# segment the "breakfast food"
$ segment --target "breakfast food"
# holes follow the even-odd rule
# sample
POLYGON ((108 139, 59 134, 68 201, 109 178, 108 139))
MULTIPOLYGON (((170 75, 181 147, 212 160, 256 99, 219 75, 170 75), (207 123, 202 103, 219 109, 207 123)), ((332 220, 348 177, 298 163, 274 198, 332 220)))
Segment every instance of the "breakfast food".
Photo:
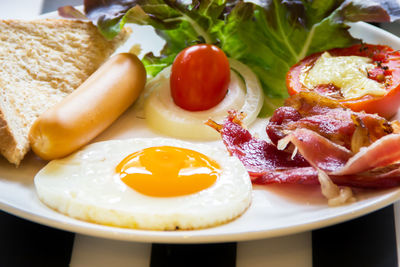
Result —
MULTIPOLYGON (((167 42, 159 57, 149 54, 145 56, 144 61, 148 69, 166 69, 148 84, 148 91, 157 91, 163 94, 171 90, 161 91, 161 80, 164 79, 166 84, 169 84, 167 69, 173 57, 185 46, 202 41, 219 45, 229 56, 241 61, 237 65, 244 64, 258 77, 246 80, 243 76, 243 71, 232 70, 230 78, 237 81, 241 90, 235 90, 243 104, 244 95, 248 88, 255 88, 250 85, 250 81, 260 87, 260 81, 266 97, 285 98, 287 93, 283 83, 285 74, 289 67, 307 54, 328 49, 337 46, 344 46, 353 42, 342 20, 330 13, 334 10, 336 14, 350 15, 354 20, 358 20, 357 15, 362 13, 366 18, 370 12, 366 7, 364 12, 358 12, 358 6, 353 7, 356 12, 338 12, 333 1, 331 6, 323 12, 314 12, 311 3, 303 6, 304 2, 288 3, 288 1, 265 1, 259 6, 255 6, 251 3, 240 1, 234 3, 228 2, 209 2, 210 6, 204 5, 205 1, 195 2, 190 6, 190 1, 183 2, 179 1, 167 6, 164 1, 155 1, 156 5, 142 5, 147 2, 135 2, 135 8, 130 14, 140 11, 142 16, 126 16, 122 19, 123 12, 118 11, 118 18, 108 23, 111 16, 99 14, 107 23, 99 23, 100 27, 106 25, 114 26, 107 32, 116 33, 127 20, 140 18, 145 25, 148 20, 154 20, 157 32, 165 38, 167 42), (276 21, 283 22, 282 27, 276 27, 276 21), (271 15, 271 10, 278 11, 271 15), (114 22, 120 23, 116 28, 114 22), (311 14, 310 9, 317 15, 311 14)), ((171 217, 186 218, 184 214, 176 216, 175 210, 169 210, 171 215, 163 213, 159 216, 152 214, 151 224, 147 218, 130 217, 124 212, 141 208, 141 200, 150 200, 156 207, 143 203, 143 210, 148 213, 152 210, 161 212, 174 205, 176 199, 181 197, 160 194, 175 194, 174 190, 182 188, 164 182, 161 186, 154 187, 153 180, 146 184, 145 189, 139 188, 133 189, 129 182, 124 178, 130 168, 129 162, 137 157, 137 154, 152 152, 160 148, 164 149, 168 144, 168 150, 175 150, 176 143, 168 141, 144 147, 134 148, 113 162, 113 166, 107 168, 114 171, 112 185, 108 184, 107 176, 103 176, 103 166, 107 166, 108 156, 114 153, 114 147, 103 153, 98 153, 96 144, 90 146, 64 160, 51 162, 35 179, 35 183, 40 199, 49 206, 70 216, 84 220, 118 226, 151 229, 191 229, 197 227, 204 227, 216 225, 210 218, 216 218, 205 213, 211 204, 202 205, 200 211, 196 216, 190 216, 197 223, 171 222, 171 217), (75 177, 72 173, 69 177, 66 169, 88 170, 89 176, 75 177), (133 205, 129 202, 116 210, 114 203, 120 203, 134 198, 133 194, 140 197, 133 205), (89 170, 88 165, 94 164, 95 159, 100 162, 99 166, 89 170), (208 224, 199 224, 196 220, 207 217, 208 224), (86 186, 92 196, 88 197, 84 189, 86 186), (64 164, 68 160, 73 162, 67 168, 64 164), (164 224, 165 217, 170 223, 164 224), (133 153, 131 157, 126 157, 129 153, 133 153), (108 188, 112 191, 110 195, 108 188)), ((276 145, 264 145, 262 141, 260 146, 266 148, 269 153, 263 154, 259 153, 257 142, 252 142, 251 137, 244 127, 238 127, 231 134, 232 140, 238 140, 238 147, 244 141, 249 139, 247 150, 236 149, 237 154, 257 156, 277 156, 275 160, 287 160, 281 165, 272 160, 265 173, 270 173, 273 178, 273 182, 294 182, 315 184, 324 180, 329 180, 325 172, 318 172, 295 150, 289 151, 290 145, 277 152, 276 145), (287 162, 290 157, 293 161, 287 162)), ((256 193, 263 197, 255 199, 257 212, 261 210, 269 212, 270 208, 291 201, 282 196, 270 197, 274 190, 266 189, 256 193)), ((170 114, 169 110, 177 109, 178 117, 185 112, 175 106, 169 106, 165 109, 159 109, 159 120, 155 119, 153 125, 158 126, 176 116, 170 114)), ((278 217, 263 216, 267 225, 277 217, 279 226, 287 222, 285 215, 296 211, 284 208, 278 211, 278 217)), ((377 171, 378 179, 371 179, 371 184, 377 185, 376 181, 381 182, 383 187, 389 185, 384 183, 395 183, 388 174, 396 175, 394 171, 383 175, 377 171)), ((361 142, 350 142, 350 148, 352 152, 365 145, 365 130, 357 126, 355 132, 361 134, 361 142)), ((181 138, 196 138, 196 133, 200 136, 206 136, 191 124, 186 125, 186 135, 181 138)), ((306 203, 295 203, 295 207, 306 206, 308 210, 324 209, 323 205, 315 205, 307 198, 306 203)), ((244 208, 222 219, 223 212, 217 211, 217 224, 229 220, 241 212, 244 208)), ((183 198, 179 205, 193 202, 189 199, 206 192, 207 188, 188 194, 189 198, 183 198)), ((307 128, 303 131, 297 132, 284 141, 296 143, 299 132, 303 136, 315 137, 307 132, 307 128)), ((241 126, 244 121, 252 117, 250 112, 243 111, 248 115, 243 119, 239 115, 231 120, 241 126)), ((125 9, 127 5, 115 5, 110 1, 93 1, 97 4, 102 4, 125 9)), ((162 129, 169 129, 180 133, 183 127, 175 124, 169 124, 162 129)), ((240 229, 246 231, 254 228, 245 217, 240 229)), ((261 97, 253 97, 254 102, 249 102, 249 107, 259 107, 261 97)), ((129 231, 103 227, 105 231, 128 233, 129 231)), ((218 118, 214 116, 205 116, 198 121, 203 127, 203 122, 210 117, 218 118)), ((154 118, 155 111, 150 111, 147 117, 148 121, 154 118)), ((146 110, 158 106, 155 102, 150 105, 150 97, 146 110)), ((216 126, 220 130, 229 132, 230 127, 216 126)), ((184 149, 197 150, 197 146, 192 144, 184 149)), ((303 194, 299 191, 289 191, 290 195, 303 194)), ((249 201, 247 197, 243 202, 241 208, 246 206, 249 201)), ((185 120, 190 123, 194 121, 194 115, 185 120)), ((294 123, 291 127, 281 126, 286 130, 293 130, 294 123)), ((104 8, 96 8, 96 12, 101 13, 104 8)), ((242 196, 249 196, 248 191, 243 191, 242 196)), ((171 98, 160 96, 161 101, 171 98)), ((387 144, 387 139, 383 140, 380 144, 387 144)), ((217 197, 225 197, 223 192, 217 197)), ((214 171, 218 172, 218 167, 214 167, 214 171)), ((251 172, 252 178, 257 172, 251 172)), ((212 159, 213 153, 207 156, 212 159)), ((233 92, 232 87, 227 94, 233 92)), ((240 110, 239 105, 234 108, 240 110)), ((341 140, 347 141, 350 139, 346 138, 341 140)), ((281 142, 281 149, 285 144, 281 142)), ((231 204, 228 198, 227 205, 231 204)), ((158 235, 153 232, 149 235, 158 235)), ((214 155, 219 158, 219 153, 214 155)), ((114 135, 108 135, 109 139, 114 135)), ((191 155, 192 152, 184 152, 191 155)), ((339 181, 337 176, 335 182, 339 181)), ((160 166, 156 165, 155 170, 160 166)), ((271 110, 275 108, 273 104, 271 110)), ((191 114, 201 114, 197 112, 191 114)), ((130 119, 127 115, 125 119, 130 119)))
POLYGON ((339 102, 326 97, 321 96, 314 92, 302 92, 287 99, 284 107, 278 108, 270 119, 265 131, 273 144, 277 145, 281 139, 285 138, 287 134, 299 128, 303 128, 311 130, 354 153, 359 152, 362 148, 370 145, 381 138, 387 135, 398 131, 398 122, 395 121, 391 122, 375 114, 370 114, 363 112, 355 112, 350 109, 346 108, 339 102))
MULTIPOLYGON (((153 129, 160 133, 177 138, 199 140, 213 140, 218 139, 218 134, 204 124, 207 120, 211 118, 216 121, 222 122, 225 117, 227 111, 232 109, 239 110, 246 113, 247 115, 243 122, 246 126, 254 122, 262 107, 264 99, 261 86, 255 74, 245 65, 230 58, 229 63, 231 69, 230 74, 230 81, 227 92, 224 96, 223 100, 214 106, 206 110, 196 111, 192 111, 184 109, 175 104, 171 91, 170 83, 171 67, 165 69, 146 85, 146 91, 150 93, 146 100, 144 107, 145 115, 147 124, 153 129)), ((198 100, 202 103, 204 98, 211 97, 210 95, 206 96, 198 96, 198 100)), ((220 74, 217 71, 214 76, 220 74)))
POLYGON ((247 209, 251 202, 252 188, 248 173, 238 159, 231 156, 223 149, 200 144, 194 144, 172 139, 154 138, 142 139, 133 139, 105 141, 91 144, 65 158, 51 161, 36 176, 34 181, 38 196, 48 206, 62 213, 78 219, 107 225, 132 228, 158 230, 195 229, 214 226, 227 222, 239 216, 247 209))
POLYGON ((42 19, 33 21, 11 20, 0 20, 0 70, 0 81, 1 85, 0 102, 0 152, 13 164, 18 165, 29 149, 28 133, 32 124, 36 118, 50 107, 59 102, 76 88, 84 81, 103 63, 128 36, 128 32, 124 30, 113 41, 107 41, 92 23, 72 20, 54 19, 42 19))
POLYGON ((128 53, 121 53, 113 56, 106 62, 80 86, 63 100, 46 111, 34 122, 29 133, 29 138, 32 149, 37 155, 44 159, 49 160, 66 156, 77 149, 86 144, 104 130, 122 114, 138 97, 145 85, 146 81, 146 72, 142 63, 135 55, 128 53))
POLYGON ((397 111, 400 105, 400 53, 387 46, 366 44, 360 44, 345 48, 338 48, 323 52, 310 55, 292 67, 287 74, 287 86, 288 90, 291 95, 304 91, 314 91, 320 94, 337 100, 344 105, 356 111, 364 111, 368 113, 377 113, 382 116, 388 118, 392 117, 397 111))
POLYGON ((246 167, 252 178, 253 183, 260 184, 280 183, 320 184, 321 172, 327 174, 335 184, 362 188, 380 188, 391 187, 400 185, 400 167, 398 163, 400 159, 400 140, 399 125, 398 121, 390 122, 376 115, 367 114, 363 112, 358 113, 345 108, 336 101, 321 96, 315 93, 307 93, 303 92, 293 96, 286 101, 286 106, 277 109, 267 125, 267 133, 271 141, 255 138, 245 129, 241 125, 241 117, 233 112, 229 116, 227 120, 222 126, 210 121, 209 125, 219 131, 228 150, 232 155, 236 155, 246 167))

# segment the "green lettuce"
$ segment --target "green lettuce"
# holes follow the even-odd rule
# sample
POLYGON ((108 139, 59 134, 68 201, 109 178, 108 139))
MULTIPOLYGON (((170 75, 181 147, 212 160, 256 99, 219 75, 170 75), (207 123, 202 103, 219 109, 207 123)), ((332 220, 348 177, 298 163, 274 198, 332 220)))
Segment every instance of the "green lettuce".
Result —
POLYGON ((230 57, 238 60, 248 65, 257 75, 262 85, 267 100, 264 111, 268 112, 274 109, 282 100, 288 96, 285 84, 285 76, 291 66, 306 56, 313 53, 337 47, 345 47, 360 41, 351 36, 348 31, 349 27, 346 23, 359 21, 376 22, 394 21, 400 19, 400 4, 397 0, 366 1, 320 0, 263 0, 256 2, 249 2, 234 0, 107 0, 101 1, 85 0, 85 13, 88 18, 96 22, 101 32, 108 38, 115 37, 126 23, 134 23, 142 25, 152 25, 158 34, 167 42, 158 57, 151 53, 144 56, 143 61, 149 74, 153 76, 172 63, 176 55, 185 47, 198 43, 209 43, 216 44, 230 57))

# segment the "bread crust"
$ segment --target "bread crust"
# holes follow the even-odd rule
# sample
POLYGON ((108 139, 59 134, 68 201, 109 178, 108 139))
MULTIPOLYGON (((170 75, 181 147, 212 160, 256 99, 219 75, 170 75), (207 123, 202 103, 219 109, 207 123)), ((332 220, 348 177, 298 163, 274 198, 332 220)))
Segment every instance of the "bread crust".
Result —
POLYGON ((4 114, 0 108, 0 141, 1 139, 0 146, 0 152, 6 157, 9 162, 14 164, 18 166, 23 156, 21 157, 17 157, 21 153, 16 153, 17 147, 17 143, 11 131, 5 118, 4 114))

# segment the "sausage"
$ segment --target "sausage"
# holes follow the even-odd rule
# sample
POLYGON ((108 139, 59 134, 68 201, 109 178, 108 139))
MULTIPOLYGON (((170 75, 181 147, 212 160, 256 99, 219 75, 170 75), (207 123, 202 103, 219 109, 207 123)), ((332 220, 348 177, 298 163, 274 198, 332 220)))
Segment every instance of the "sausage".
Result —
POLYGON ((110 58, 79 87, 59 103, 42 114, 33 124, 29 133, 29 140, 33 151, 40 157, 47 160, 63 157, 78 149, 89 142, 104 130, 122 114, 138 97, 145 85, 146 81, 146 72, 142 63, 135 55, 128 53, 120 53, 110 58))

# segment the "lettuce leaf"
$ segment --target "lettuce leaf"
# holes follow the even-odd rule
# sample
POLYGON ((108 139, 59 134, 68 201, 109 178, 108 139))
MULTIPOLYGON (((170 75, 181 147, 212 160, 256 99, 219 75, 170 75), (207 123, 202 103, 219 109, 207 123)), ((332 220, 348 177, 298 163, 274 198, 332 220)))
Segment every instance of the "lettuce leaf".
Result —
POLYGON ((108 38, 114 38, 126 23, 133 23, 153 26, 159 36, 166 40, 166 44, 158 58, 151 53, 142 58, 149 75, 154 76, 165 67, 171 64, 178 53, 186 47, 196 43, 212 43, 221 47, 228 56, 236 59, 248 65, 257 75, 261 83, 267 99, 273 99, 265 105, 265 111, 272 110, 280 104, 280 100, 288 97, 285 82, 285 76, 291 66, 309 54, 337 47, 345 47, 360 41, 349 35, 347 22, 365 21, 370 22, 386 22, 400 19, 400 3, 395 0, 262 0, 255 2, 247 2, 240 0, 105 0, 101 1, 91 0, 84 0, 85 15, 97 24, 101 32, 108 38))

